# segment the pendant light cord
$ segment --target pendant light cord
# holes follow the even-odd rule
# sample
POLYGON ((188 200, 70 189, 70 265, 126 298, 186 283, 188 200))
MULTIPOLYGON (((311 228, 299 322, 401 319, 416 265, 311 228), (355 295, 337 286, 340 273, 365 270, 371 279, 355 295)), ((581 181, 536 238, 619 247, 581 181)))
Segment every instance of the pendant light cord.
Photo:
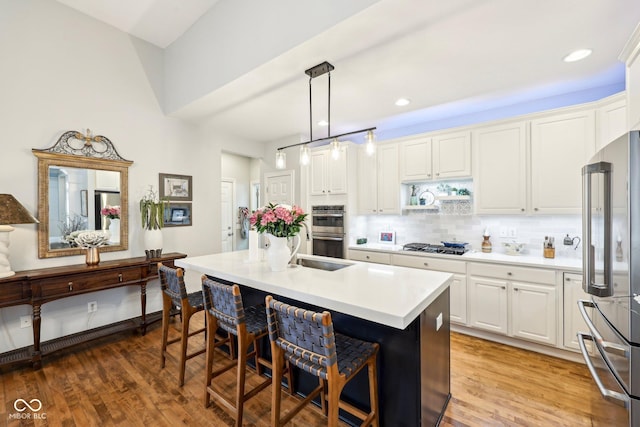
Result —
POLYGON ((331 134, 331 113, 330 115, 331 109, 331 72, 328 72, 328 136, 332 135, 331 134))
POLYGON ((309 80, 309 113, 310 111, 309 120, 310 140, 311 141, 313 140, 312 121, 312 77, 310 77, 309 80))

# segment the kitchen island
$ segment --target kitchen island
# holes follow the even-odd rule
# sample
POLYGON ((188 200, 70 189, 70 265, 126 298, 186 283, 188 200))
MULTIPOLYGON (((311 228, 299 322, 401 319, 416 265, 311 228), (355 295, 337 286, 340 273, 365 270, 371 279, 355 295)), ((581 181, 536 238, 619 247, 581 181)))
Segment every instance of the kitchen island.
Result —
MULTIPOLYGON (((186 258, 176 261, 176 265, 224 281, 241 285, 244 304, 251 305, 263 302, 266 295, 271 294, 277 299, 309 309, 331 311, 336 331, 361 339, 380 343, 378 374, 381 426, 431 426, 439 423, 450 397, 449 329, 449 288, 452 278, 452 274, 402 267, 381 265, 305 255, 298 258, 309 265, 314 261, 328 262, 342 268, 333 271, 296 265, 281 272, 271 272, 265 261, 248 261, 248 250, 186 258)), ((342 398, 366 410, 369 404, 366 372, 362 372, 344 389, 342 398)), ((304 394, 312 389, 315 384, 304 372, 296 372, 296 390, 304 394)))

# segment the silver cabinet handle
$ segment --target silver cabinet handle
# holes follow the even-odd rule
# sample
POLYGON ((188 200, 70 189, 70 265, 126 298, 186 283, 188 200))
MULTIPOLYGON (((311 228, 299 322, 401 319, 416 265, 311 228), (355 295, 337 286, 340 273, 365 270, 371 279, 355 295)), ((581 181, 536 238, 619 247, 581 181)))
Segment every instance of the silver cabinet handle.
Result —
POLYGON ((501 286, 501 289, 505 290, 506 288, 506 286, 501 286))
POLYGON ((521 208, 521 211, 524 212, 525 210, 525 208, 521 208))
POLYGON ((512 272, 507 272, 508 277, 509 276, 512 276, 512 272))
POLYGON ((604 399, 622 406, 628 408, 630 401, 629 397, 622 393, 607 389, 600 378, 588 354, 584 340, 593 340, 592 336, 579 332, 578 331, 577 336, 580 349, 586 364, 598 388, 604 399))
POLYGON ((365 256, 366 259, 370 259, 370 256, 368 255, 365 256))
POLYGON ((427 267, 430 265, 426 262, 424 262, 423 265, 427 267))
POLYGON ((585 307, 596 307, 591 301, 583 300, 578 300, 578 305, 580 313, 588 328, 593 341, 596 341, 606 352, 627 358, 629 358, 629 354, 626 348, 615 343, 609 342, 604 340, 589 317, 585 307))
POLYGON ((516 291, 520 290, 517 288, 512 289, 515 291, 516 291))
POLYGON ((583 181, 583 203, 582 207, 583 217, 583 269, 584 273, 583 288, 585 292, 601 297, 613 296, 611 261, 611 248, 612 244, 611 221, 611 201, 612 181, 611 176, 612 164, 605 162, 599 162, 584 166, 582 169, 583 181), (604 174, 604 240, 603 244, 604 252, 604 260, 603 283, 595 283, 595 248, 592 243, 591 238, 592 203, 591 190, 591 176, 598 173, 604 174))

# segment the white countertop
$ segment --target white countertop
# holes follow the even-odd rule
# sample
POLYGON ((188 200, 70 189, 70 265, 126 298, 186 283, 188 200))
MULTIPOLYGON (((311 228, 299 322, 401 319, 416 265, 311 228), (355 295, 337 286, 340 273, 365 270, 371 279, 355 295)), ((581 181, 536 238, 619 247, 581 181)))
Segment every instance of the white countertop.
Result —
POLYGON ((542 250, 538 253, 532 252, 519 255, 510 255, 498 252, 485 253, 478 251, 470 251, 462 255, 452 255, 427 253, 416 251, 402 251, 402 245, 392 245, 372 243, 371 244, 353 245, 349 246, 349 250, 361 250, 385 252, 403 255, 422 256, 442 258, 464 261, 474 261, 527 266, 540 267, 568 271, 582 272, 582 258, 557 256, 551 259, 542 257, 542 250))
POLYGON ((282 272, 271 272, 266 261, 248 262, 248 250, 192 257, 176 260, 175 264, 188 270, 192 270, 267 292, 279 295, 363 319, 400 329, 404 329, 451 284, 452 274, 425 270, 306 255, 299 255, 299 258, 321 259, 336 263, 350 264, 348 267, 333 271, 329 271, 299 266, 291 267, 282 272))

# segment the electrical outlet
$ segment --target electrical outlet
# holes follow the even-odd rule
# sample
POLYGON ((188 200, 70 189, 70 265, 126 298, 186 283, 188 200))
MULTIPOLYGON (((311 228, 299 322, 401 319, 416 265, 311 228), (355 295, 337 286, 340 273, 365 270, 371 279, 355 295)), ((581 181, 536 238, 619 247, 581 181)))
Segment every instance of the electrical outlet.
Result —
POLYGON ((499 232, 499 236, 502 237, 507 237, 508 233, 508 231, 506 227, 500 227, 499 232))
POLYGON ((517 236, 517 229, 514 227, 512 227, 508 229, 508 237, 512 238, 516 238, 517 236))
POLYGON ((27 328, 32 326, 32 320, 31 316, 20 316, 20 328, 27 328))
POLYGON ((98 307, 97 306, 97 301, 93 301, 88 303, 88 313, 92 313, 97 311, 98 307))

